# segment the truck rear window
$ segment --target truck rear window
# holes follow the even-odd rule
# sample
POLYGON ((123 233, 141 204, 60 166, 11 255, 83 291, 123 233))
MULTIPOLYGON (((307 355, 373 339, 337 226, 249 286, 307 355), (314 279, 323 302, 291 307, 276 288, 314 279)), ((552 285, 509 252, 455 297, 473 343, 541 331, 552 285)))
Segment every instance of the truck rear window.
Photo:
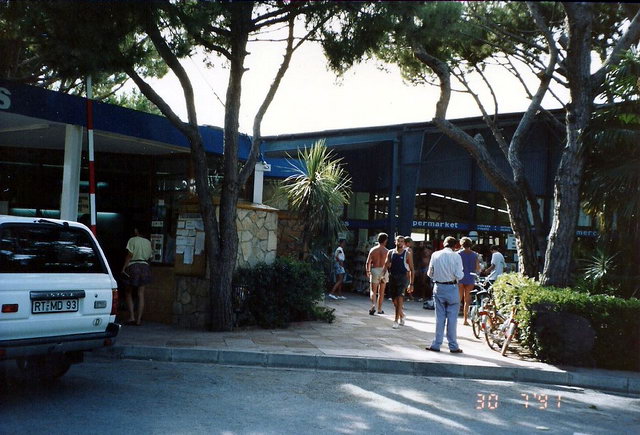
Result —
POLYGON ((87 232, 81 229, 52 223, 18 224, 7 223, 0 226, 0 273, 107 273, 106 268, 96 247, 93 240, 87 232))

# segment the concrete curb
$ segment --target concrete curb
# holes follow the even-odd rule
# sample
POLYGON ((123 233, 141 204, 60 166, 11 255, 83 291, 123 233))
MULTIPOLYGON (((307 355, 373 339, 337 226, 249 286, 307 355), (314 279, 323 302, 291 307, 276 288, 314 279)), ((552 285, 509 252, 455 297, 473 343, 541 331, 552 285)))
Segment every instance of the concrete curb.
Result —
POLYGON ((331 356, 315 354, 289 354, 194 348, 176 348, 126 345, 97 350, 93 353, 100 356, 121 359, 139 359, 170 362, 188 362, 261 367, 366 372, 408 375, 523 382, 558 385, 618 392, 629 394, 640 394, 640 380, 628 377, 597 375, 590 373, 540 370, 528 368, 496 367, 404 360, 398 360, 345 356, 331 356))

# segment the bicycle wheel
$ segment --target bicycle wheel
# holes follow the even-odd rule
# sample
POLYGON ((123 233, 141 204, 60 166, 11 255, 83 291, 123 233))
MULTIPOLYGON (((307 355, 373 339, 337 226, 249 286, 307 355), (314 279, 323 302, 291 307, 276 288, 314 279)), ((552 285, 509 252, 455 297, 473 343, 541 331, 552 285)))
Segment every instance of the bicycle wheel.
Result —
POLYGON ((471 324, 474 335, 476 338, 480 338, 479 336, 479 332, 475 332, 479 331, 478 324, 479 324, 478 307, 474 302, 469 308, 468 316, 468 320, 471 324))
POLYGON ((474 336, 478 339, 480 339, 480 335, 485 332, 487 322, 489 306, 489 298, 483 298, 476 310, 476 315, 475 320, 472 324, 474 336))
POLYGON ((485 330, 485 339, 490 348, 495 350, 499 350, 502 343, 504 339, 504 330, 501 328, 505 320, 504 316, 498 312, 494 313, 489 315, 487 320, 487 324, 485 330))
POLYGON ((503 356, 505 355, 509 345, 513 338, 514 337, 516 325, 513 321, 509 324, 505 337, 503 345, 502 344, 501 355, 503 356))
POLYGON ((480 339, 481 327, 481 320, 479 317, 471 321, 472 329, 474 336, 478 339, 480 339))

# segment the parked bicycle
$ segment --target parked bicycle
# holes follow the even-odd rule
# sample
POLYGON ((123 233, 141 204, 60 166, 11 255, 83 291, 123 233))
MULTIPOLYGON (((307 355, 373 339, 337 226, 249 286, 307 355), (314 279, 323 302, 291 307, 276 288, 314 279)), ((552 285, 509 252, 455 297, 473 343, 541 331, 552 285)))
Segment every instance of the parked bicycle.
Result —
POLYGON ((487 321, 487 310, 490 300, 490 287, 485 288, 485 280, 474 273, 470 273, 475 279, 474 289, 470 292, 472 300, 469 309, 468 317, 471 324, 473 333, 476 338, 480 340, 481 334, 485 329, 487 321))
POLYGON ((485 323, 484 327, 485 339, 490 348, 496 350, 500 349, 504 341, 504 332, 502 328, 506 320, 506 316, 498 310, 492 291, 490 289, 488 300, 483 311, 484 315, 485 323))
POLYGON ((496 309, 494 304, 488 315, 488 324, 485 330, 485 337, 488 344, 492 349, 501 351, 501 355, 505 355, 511 342, 519 334, 518 323, 516 318, 518 306, 520 301, 517 295, 511 308, 510 313, 506 315, 496 309))
POLYGON ((516 318, 519 302, 520 304, 519 296, 516 296, 513 305, 512 305, 510 314, 504 324, 503 330, 505 331, 505 336, 501 351, 501 355, 505 355, 512 340, 518 335, 519 331, 518 322, 516 318))

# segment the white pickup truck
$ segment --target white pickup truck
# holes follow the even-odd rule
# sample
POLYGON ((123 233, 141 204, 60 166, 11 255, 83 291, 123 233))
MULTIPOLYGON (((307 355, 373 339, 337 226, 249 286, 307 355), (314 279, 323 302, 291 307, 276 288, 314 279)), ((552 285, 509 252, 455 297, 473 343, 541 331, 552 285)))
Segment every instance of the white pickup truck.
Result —
POLYGON ((52 219, 28 218, 0 215, 0 360, 16 360, 19 367, 27 376, 45 380, 56 378, 65 374, 72 363, 82 361, 84 351, 112 345, 120 327, 115 321, 118 302, 117 284, 111 272, 103 252, 94 236, 87 227, 79 223, 52 219))

